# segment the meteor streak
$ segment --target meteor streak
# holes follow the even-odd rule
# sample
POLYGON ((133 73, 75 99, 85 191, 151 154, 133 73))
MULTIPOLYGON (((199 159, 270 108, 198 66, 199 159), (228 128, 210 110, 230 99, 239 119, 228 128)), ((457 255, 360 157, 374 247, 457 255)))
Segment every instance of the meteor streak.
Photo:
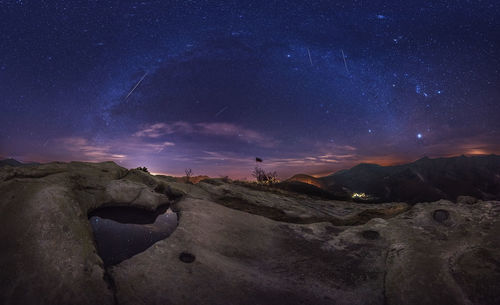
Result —
POLYGON ((140 84, 144 79, 147 76, 148 72, 146 72, 137 83, 127 95, 125 99, 126 101, 128 98, 133 92, 140 84))
POLYGON ((215 114, 215 117, 217 117, 225 111, 228 107, 229 106, 226 106, 224 107, 219 111, 215 114))
POLYGON ((342 56, 344 63, 347 73, 350 73, 348 68, 347 65, 345 57, 343 50, 344 49, 341 49, 342 55, 342 56))
POLYGON ((309 48, 307 48, 309 58, 311 66, 313 66, 313 64, 310 52, 309 48))

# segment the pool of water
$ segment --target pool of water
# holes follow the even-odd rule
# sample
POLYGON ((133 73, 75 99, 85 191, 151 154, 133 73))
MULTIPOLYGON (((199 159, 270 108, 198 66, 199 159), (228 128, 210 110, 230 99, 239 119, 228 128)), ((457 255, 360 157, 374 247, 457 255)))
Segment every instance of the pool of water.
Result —
POLYGON ((161 208, 155 212, 151 212, 135 208, 127 207, 108 207, 96 210, 90 213, 89 218, 97 248, 98 253, 106 266, 115 265, 139 253, 144 251, 155 243, 168 237, 176 229, 178 222, 178 215, 171 210, 166 208, 161 208))

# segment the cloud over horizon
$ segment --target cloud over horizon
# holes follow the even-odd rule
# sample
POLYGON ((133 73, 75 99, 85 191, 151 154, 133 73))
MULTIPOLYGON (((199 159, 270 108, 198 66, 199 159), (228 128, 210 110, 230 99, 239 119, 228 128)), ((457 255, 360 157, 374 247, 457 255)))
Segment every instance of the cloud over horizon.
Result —
POLYGON ((276 145, 277 141, 270 137, 253 130, 241 127, 241 126, 229 123, 218 122, 206 123, 191 123, 183 121, 178 121, 171 123, 161 123, 147 124, 132 135, 138 137, 152 138, 154 139, 170 135, 191 135, 189 134, 219 137, 224 137, 237 140, 243 142, 254 144, 264 147, 272 147, 276 145))
MULTIPOLYGON (((175 142, 166 140, 162 137, 177 134, 197 134, 202 137, 232 137, 238 140, 237 131, 247 130, 228 124, 171 124, 158 123, 144 126, 129 136, 115 138, 104 142, 90 137, 80 136, 56 138, 46 142, 39 153, 9 156, 24 161, 88 161, 93 162, 114 161, 123 166, 131 168, 139 166, 147 166, 152 172, 176 175, 182 175, 185 168, 192 168, 195 173, 217 177, 229 175, 234 178, 251 178, 250 173, 254 166, 258 165, 270 170, 276 170, 282 179, 300 173, 315 175, 326 175, 341 169, 349 168, 361 162, 385 165, 399 164, 413 161, 426 155, 430 157, 444 157, 462 154, 471 155, 492 153, 500 149, 497 144, 491 144, 486 136, 460 141, 454 139, 447 142, 429 141, 422 151, 433 151, 433 154, 423 154, 417 152, 409 157, 407 153, 399 151, 390 146, 384 148, 385 153, 370 152, 351 145, 344 145, 332 143, 321 145, 305 139, 301 146, 308 147, 307 151, 292 151, 286 144, 275 141, 275 146, 260 148, 258 152, 243 150, 220 149, 210 141, 198 143, 193 139, 181 139, 175 142), (447 145, 454 145, 458 153, 450 154, 447 150, 447 145), (263 164, 255 164, 255 156, 264 158, 263 164), (228 129, 221 132, 213 128, 222 126, 228 129)), ((255 141, 265 141, 259 136, 255 136, 255 141)))

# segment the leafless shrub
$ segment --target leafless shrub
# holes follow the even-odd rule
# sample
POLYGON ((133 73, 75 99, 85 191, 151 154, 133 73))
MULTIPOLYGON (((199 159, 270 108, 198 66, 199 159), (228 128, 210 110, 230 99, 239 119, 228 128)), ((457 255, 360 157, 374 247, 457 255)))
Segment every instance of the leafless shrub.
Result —
POLYGON ((135 169, 140 170, 144 172, 149 173, 148 169, 145 167, 139 167, 135 169))
POLYGON ((225 176, 220 176, 221 180, 225 183, 229 183, 230 181, 229 177, 227 175, 225 176))
POLYGON ((191 168, 187 168, 186 170, 185 168, 186 182, 187 183, 191 182, 190 181, 190 179, 192 175, 192 170, 191 168))
POLYGON ((263 169, 259 167, 256 166, 252 172, 252 176, 255 177, 258 183, 269 185, 279 182, 278 177, 276 171, 271 172, 267 172, 263 169))

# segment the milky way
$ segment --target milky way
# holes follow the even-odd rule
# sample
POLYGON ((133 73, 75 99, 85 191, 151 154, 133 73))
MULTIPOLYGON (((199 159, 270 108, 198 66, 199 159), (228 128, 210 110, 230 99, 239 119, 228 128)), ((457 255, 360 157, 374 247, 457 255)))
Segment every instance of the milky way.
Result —
POLYGON ((500 153, 500 4, 496 1, 366 1, 0 1, 0 157, 12 157, 25 161, 95 161, 112 160, 126 167, 145 166, 157 173, 182 174, 185 168, 192 168, 195 175, 248 177, 257 157, 263 158, 262 166, 277 171, 283 177, 300 172, 315 174, 329 173, 362 162, 394 163, 411 161, 424 156, 434 157, 465 154, 500 153))

